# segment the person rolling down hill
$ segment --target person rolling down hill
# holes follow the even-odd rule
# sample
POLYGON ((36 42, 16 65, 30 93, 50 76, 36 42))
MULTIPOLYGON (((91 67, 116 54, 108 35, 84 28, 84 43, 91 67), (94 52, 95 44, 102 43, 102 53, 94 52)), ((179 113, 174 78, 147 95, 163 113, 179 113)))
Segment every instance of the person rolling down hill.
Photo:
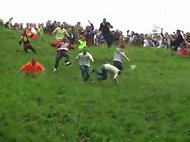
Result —
POLYGON ((94 71, 97 76, 97 78, 100 82, 102 80, 106 80, 109 73, 110 75, 111 73, 111 77, 112 76, 114 81, 116 85, 120 85, 119 84, 117 80, 117 77, 121 74, 121 70, 120 70, 113 65, 108 63, 104 64, 102 64, 101 68, 97 70, 95 69, 92 70, 93 73, 94 71))
POLYGON ((65 37, 63 41, 61 42, 60 43, 57 48, 57 53, 54 66, 53 72, 57 71, 58 66, 60 61, 64 56, 65 59, 65 65, 70 65, 71 64, 70 59, 68 54, 69 46, 71 46, 69 42, 69 39, 65 37))
POLYGON ((87 53, 87 49, 85 47, 82 52, 78 54, 78 57, 77 55, 76 60, 78 60, 80 65, 81 74, 84 81, 88 81, 90 78, 89 70, 90 68, 90 61, 94 62, 93 63, 95 62, 92 55, 88 52, 87 53))
POLYGON ((32 58, 33 59, 21 67, 20 71, 15 75, 18 76, 21 72, 25 72, 27 76, 37 77, 39 73, 39 71, 42 71, 44 74, 45 70, 45 69, 43 65, 39 63, 36 59, 32 58))
POLYGON ((28 53, 28 49, 32 50, 33 53, 36 54, 36 52, 34 48, 33 48, 31 43, 29 39, 29 36, 27 34, 27 30, 25 29, 22 34, 19 41, 19 45, 21 45, 23 42, 23 47, 25 52, 28 53))

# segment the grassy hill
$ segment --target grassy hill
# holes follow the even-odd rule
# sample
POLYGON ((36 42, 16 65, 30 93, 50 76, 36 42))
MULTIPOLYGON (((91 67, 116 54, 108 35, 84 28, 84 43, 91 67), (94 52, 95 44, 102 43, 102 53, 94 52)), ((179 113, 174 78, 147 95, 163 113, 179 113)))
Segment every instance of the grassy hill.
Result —
MULTIPOLYGON (((38 53, 36 57, 46 68, 46 74, 34 79, 28 78, 23 74, 17 77, 14 76, 19 70, 21 66, 30 60, 33 55, 32 52, 25 54, 22 47, 18 45, 19 36, 19 32, 14 31, 0 27, 0 124, 0 142, 80 142, 84 141, 89 142, 190 142, 190 62, 190 58, 178 56, 165 49, 132 47, 125 48, 137 66, 136 70, 130 70, 128 62, 124 63, 125 70, 119 78, 119 86, 115 86, 111 79, 102 82, 86 83, 82 81, 78 63, 66 67, 62 61, 56 73, 52 72, 56 53, 55 49, 49 45, 54 40, 46 35, 45 41, 34 40, 32 43, 38 53)), ((95 57, 96 63, 92 67, 97 67, 113 56, 114 48, 110 51, 106 48, 102 47, 93 47, 88 50, 95 57)), ((70 53, 71 60, 74 61, 78 51, 73 49, 70 53)))

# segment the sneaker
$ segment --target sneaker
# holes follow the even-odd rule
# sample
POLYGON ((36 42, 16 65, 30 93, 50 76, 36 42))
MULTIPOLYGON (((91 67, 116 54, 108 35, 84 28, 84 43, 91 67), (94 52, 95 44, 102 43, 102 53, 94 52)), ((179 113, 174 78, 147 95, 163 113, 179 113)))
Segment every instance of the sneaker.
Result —
POLYGON ((136 65, 131 65, 131 69, 134 70, 136 67, 136 65))
POLYGON ((94 67, 91 72, 94 73, 96 71, 94 67))
POLYGON ((91 83, 95 83, 95 80, 91 79, 89 79, 90 84, 91 83))
POLYGON ((56 72, 57 69, 55 68, 54 67, 53 72, 56 72))
POLYGON ((65 64, 66 66, 71 65, 71 62, 66 62, 65 64))

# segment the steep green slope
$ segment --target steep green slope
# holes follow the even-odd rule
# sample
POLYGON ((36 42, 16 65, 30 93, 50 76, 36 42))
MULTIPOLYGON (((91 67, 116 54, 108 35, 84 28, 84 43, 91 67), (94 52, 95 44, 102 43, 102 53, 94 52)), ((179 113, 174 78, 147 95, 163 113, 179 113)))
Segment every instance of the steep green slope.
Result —
MULTIPOLYGON (((18 45, 19 36, 19 32, 14 31, 0 27, 0 118, 0 142, 74 142, 78 141, 97 142, 190 142, 190 95, 189 91, 190 81, 190 66, 188 57, 181 57, 170 53, 170 51, 163 49, 132 47, 126 49, 137 66, 136 70, 130 70, 128 62, 124 62, 125 70, 119 78, 120 86, 115 86, 111 79, 102 82, 86 83, 82 81, 78 63, 74 62, 78 51, 73 49, 70 53, 73 62, 72 66, 64 66, 63 60, 56 74, 52 72, 56 51, 50 44, 53 40, 51 37, 46 36, 44 41, 35 40, 32 43, 39 54, 35 57, 46 67, 46 74, 33 79, 27 77, 23 74, 17 77, 14 76, 19 70, 21 66, 30 60, 33 55, 32 52, 25 54, 21 46, 18 45)), ((110 51, 103 47, 93 47, 88 50, 94 57, 96 61, 95 65, 91 65, 96 68, 111 58, 114 52, 114 48, 110 51)))

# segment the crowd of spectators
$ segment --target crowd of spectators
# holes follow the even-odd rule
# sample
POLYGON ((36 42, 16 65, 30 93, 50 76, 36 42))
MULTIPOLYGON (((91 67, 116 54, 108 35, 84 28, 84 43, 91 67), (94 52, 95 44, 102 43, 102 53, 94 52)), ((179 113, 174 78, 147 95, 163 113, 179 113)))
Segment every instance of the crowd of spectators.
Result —
MULTIPOLYGON (((108 22, 107 22, 110 29, 109 40, 110 38, 113 42, 118 40, 121 36, 125 41, 128 44, 136 45, 144 47, 151 47, 166 48, 171 49, 177 51, 178 48, 185 48, 190 46, 190 34, 189 32, 185 33, 182 31, 178 29, 174 32, 169 34, 168 32, 164 32, 162 28, 161 28, 160 32, 153 31, 152 33, 137 33, 133 31, 127 30, 125 35, 122 31, 118 30, 112 30, 112 25, 108 22)), ((93 23, 89 21, 88 20, 89 24, 85 27, 82 27, 80 22, 77 22, 76 25, 72 25, 65 22, 53 21, 53 22, 49 20, 44 24, 44 23, 37 24, 33 23, 26 23, 26 28, 32 28, 36 29, 37 32, 39 28, 43 28, 44 33, 49 34, 51 35, 56 28, 62 26, 65 28, 69 36, 70 41, 74 44, 78 41, 81 35, 85 36, 87 43, 88 46, 93 45, 97 46, 98 45, 106 41, 107 41, 107 35, 104 34, 104 32, 101 27, 104 22, 105 18, 104 17, 103 21, 97 29, 97 27, 95 28, 93 23)), ((12 28, 16 30, 22 30, 25 28, 22 23, 12 23, 12 16, 8 21, 4 23, 0 18, 0 25, 3 25, 8 28, 12 28)), ((108 45, 109 47, 109 43, 108 41, 108 45)), ((103 29, 106 30, 106 28, 103 29)))

